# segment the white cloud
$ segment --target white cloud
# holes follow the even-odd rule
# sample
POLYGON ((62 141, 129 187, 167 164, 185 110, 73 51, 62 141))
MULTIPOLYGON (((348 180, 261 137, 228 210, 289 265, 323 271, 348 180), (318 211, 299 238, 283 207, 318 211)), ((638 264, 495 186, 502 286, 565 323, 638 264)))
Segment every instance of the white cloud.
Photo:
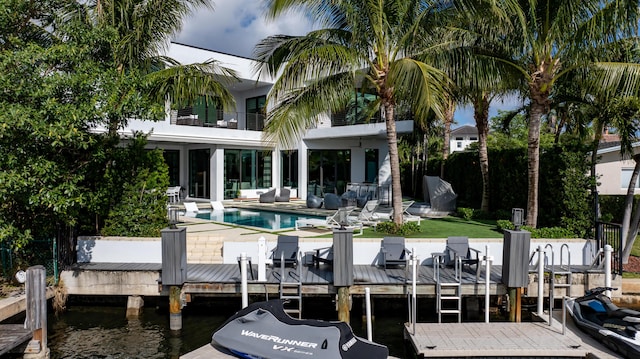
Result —
POLYGON ((275 21, 269 21, 265 19, 261 1, 253 0, 215 0, 213 11, 201 9, 185 20, 182 31, 176 38, 175 41, 186 44, 235 55, 250 57, 256 44, 261 40, 269 36, 278 34, 299 35, 309 32, 312 28, 311 24, 305 16, 300 14, 288 14, 275 21))

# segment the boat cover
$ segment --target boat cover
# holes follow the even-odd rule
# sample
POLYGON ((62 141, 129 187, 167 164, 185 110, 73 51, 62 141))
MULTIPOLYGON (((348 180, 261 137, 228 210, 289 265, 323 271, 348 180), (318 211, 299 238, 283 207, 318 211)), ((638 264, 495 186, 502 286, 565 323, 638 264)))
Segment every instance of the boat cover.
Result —
POLYGON ((213 333, 211 344, 216 347, 228 350, 240 358, 261 359, 288 359, 309 358, 326 359, 345 358, 388 359, 388 347, 355 336, 349 325, 343 322, 333 322, 307 319, 297 320, 286 314, 283 308, 282 300, 276 299, 270 301, 254 303, 236 313, 213 333))

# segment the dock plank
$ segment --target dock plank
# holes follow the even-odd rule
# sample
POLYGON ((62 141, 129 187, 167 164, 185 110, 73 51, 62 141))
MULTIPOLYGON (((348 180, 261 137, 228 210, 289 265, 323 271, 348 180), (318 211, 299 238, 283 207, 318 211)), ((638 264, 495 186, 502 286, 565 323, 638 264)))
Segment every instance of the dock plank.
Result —
POLYGON ((507 322, 485 323, 416 323, 415 334, 411 325, 405 325, 405 333, 418 355, 426 358, 435 357, 442 358, 455 357, 568 357, 584 358, 589 354, 596 354, 600 358, 616 358, 606 350, 579 333, 569 329, 563 334, 561 325, 556 320, 551 327, 547 322, 531 322, 515 323, 507 322))
POLYGON ((31 331, 23 328, 25 327, 21 324, 2 324, 0 327, 0 356, 7 353, 31 339, 32 335, 31 331))

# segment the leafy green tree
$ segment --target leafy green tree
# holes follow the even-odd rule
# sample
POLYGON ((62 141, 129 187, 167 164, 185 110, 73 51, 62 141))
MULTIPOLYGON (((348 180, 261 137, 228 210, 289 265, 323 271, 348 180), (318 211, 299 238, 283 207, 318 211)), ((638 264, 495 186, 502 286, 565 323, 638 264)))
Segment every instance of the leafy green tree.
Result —
POLYGON ((0 241, 8 242, 15 248, 23 247, 32 239, 51 235, 59 224, 74 225, 92 197, 86 187, 87 167, 99 157, 104 144, 102 138, 91 133, 90 129, 102 123, 104 114, 100 105, 107 101, 107 94, 99 88, 110 81, 110 73, 96 58, 94 50, 108 40, 108 35, 86 26, 76 18, 62 19, 57 16, 75 3, 66 1, 4 1, 0 2, 0 48, 0 94, 0 241), (56 29, 57 34, 53 34, 49 29, 56 29))
POLYGON ((396 224, 402 223, 401 206, 402 197, 396 131, 396 108, 399 102, 408 104, 416 118, 426 118, 431 110, 441 117, 448 81, 444 73, 428 63, 421 61, 426 52, 437 50, 433 39, 439 37, 446 17, 456 10, 452 3, 439 1, 404 1, 398 0, 372 1, 272 0, 267 2, 269 16, 273 18, 296 9, 304 9, 308 15, 319 22, 322 28, 302 36, 273 36, 260 41, 255 50, 256 57, 264 63, 261 70, 270 75, 279 75, 267 99, 273 108, 269 113, 265 133, 266 138, 286 148, 291 147, 320 116, 328 111, 337 112, 346 107, 354 88, 366 89, 378 97, 374 104, 380 107, 385 119, 391 169, 393 220, 396 224))

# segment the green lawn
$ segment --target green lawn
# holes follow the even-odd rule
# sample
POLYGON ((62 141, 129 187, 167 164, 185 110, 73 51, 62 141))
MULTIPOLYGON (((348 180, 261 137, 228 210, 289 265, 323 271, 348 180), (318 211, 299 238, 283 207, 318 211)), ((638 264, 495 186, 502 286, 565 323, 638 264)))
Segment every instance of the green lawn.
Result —
MULTIPOLYGON (((502 238, 502 234, 497 230, 496 221, 490 220, 477 220, 465 221, 461 217, 449 217, 434 219, 422 219, 420 227, 420 232, 405 237, 408 238, 446 238, 450 236, 466 236, 470 238, 502 238)), ((373 228, 365 227, 363 237, 368 238, 381 238, 389 235, 378 231, 377 233, 373 228)), ((327 234, 320 237, 331 237, 331 234, 327 234)))

